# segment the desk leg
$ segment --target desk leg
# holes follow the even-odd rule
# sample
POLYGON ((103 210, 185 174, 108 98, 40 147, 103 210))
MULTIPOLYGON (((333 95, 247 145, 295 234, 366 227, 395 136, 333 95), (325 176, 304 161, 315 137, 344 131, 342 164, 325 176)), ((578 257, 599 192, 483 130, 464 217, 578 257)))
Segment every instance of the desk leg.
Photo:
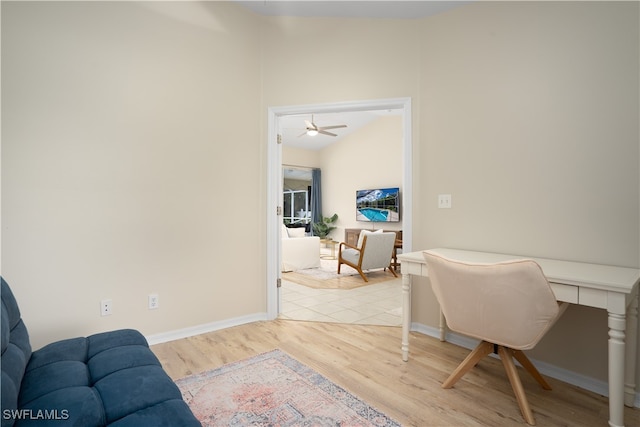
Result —
MULTIPOLYGON (((402 276, 402 299, 403 303, 402 316, 402 344, 401 342, 402 358, 403 361, 408 361, 409 345, 409 335, 411 319, 411 278, 409 274, 403 273, 402 276)), ((402 270, 406 270, 404 267, 402 270)))
POLYGON ((626 347, 625 386, 625 406, 634 407, 636 382, 635 381, 636 369, 637 341, 638 314, 639 302, 639 296, 637 295, 632 298, 630 306, 627 312, 626 347))
POLYGON ((624 424, 624 396, 625 364, 625 334, 626 320, 624 314, 619 314, 609 311, 608 318, 609 333, 608 352, 609 405, 609 427, 622 427, 624 424))

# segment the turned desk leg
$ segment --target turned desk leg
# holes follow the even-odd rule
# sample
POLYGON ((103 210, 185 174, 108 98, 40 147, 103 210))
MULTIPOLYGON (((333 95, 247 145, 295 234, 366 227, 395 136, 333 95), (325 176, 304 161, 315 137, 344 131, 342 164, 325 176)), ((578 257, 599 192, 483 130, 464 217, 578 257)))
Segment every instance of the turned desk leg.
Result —
MULTIPOLYGON (((402 314, 402 344, 401 342, 402 358, 403 361, 408 361, 409 345, 409 337, 411 318, 411 278, 409 274, 403 273, 402 276, 402 299, 403 303, 402 314)), ((404 271, 407 269, 403 268, 401 269, 404 271)))
POLYGON ((625 370, 625 332, 626 322, 625 315, 609 312, 608 319, 609 332, 608 351, 609 407, 609 427, 624 427, 624 392, 625 370))
POLYGON ((637 338, 639 300, 640 296, 636 294, 632 299, 629 307, 627 311, 626 339, 625 376, 625 406, 633 407, 635 402, 636 376, 637 338))

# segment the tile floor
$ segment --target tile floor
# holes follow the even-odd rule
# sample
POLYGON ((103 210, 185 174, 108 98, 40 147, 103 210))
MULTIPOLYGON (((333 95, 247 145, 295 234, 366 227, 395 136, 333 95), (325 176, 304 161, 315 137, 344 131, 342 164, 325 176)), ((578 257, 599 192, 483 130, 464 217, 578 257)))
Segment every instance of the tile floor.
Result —
POLYGON ((350 290, 340 289, 315 289, 284 280, 281 287, 282 299, 281 318, 300 320, 358 324, 371 324, 389 326, 401 326, 401 279, 397 278, 386 282, 364 286, 350 290))

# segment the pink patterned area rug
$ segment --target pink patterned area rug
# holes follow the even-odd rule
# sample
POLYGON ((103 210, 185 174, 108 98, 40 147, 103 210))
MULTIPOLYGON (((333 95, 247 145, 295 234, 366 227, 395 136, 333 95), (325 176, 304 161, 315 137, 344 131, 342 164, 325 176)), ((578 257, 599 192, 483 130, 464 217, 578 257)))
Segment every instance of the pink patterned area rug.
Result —
POLYGON ((318 373, 280 350, 274 350, 240 361, 225 365, 219 368, 176 381, 185 400, 204 427, 233 426, 272 426, 276 427, 295 426, 323 427, 328 426, 362 427, 371 426, 400 427, 398 423, 375 409, 318 373))

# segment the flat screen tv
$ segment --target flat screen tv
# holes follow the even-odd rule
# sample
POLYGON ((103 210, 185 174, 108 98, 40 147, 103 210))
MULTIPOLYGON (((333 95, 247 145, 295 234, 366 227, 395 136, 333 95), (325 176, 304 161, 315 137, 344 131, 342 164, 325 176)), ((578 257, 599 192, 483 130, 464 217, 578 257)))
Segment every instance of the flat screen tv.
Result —
POLYGON ((392 188, 384 188, 361 190, 356 190, 356 220, 367 222, 398 222, 400 219, 400 191, 397 186, 392 188))

